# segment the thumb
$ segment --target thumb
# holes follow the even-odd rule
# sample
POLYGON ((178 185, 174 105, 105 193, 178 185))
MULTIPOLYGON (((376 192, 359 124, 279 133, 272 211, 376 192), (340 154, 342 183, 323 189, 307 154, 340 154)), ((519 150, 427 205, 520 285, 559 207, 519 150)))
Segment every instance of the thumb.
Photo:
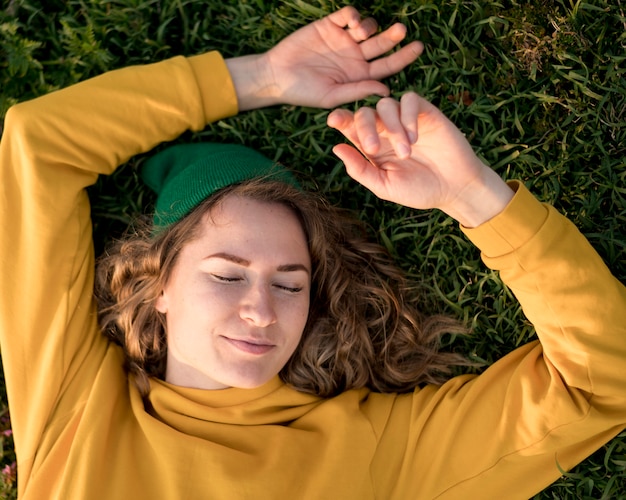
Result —
POLYGON ((363 80, 361 81, 336 84, 324 99, 322 105, 325 107, 330 108, 351 102, 363 99, 373 95, 385 97, 391 93, 386 85, 376 80, 363 80))

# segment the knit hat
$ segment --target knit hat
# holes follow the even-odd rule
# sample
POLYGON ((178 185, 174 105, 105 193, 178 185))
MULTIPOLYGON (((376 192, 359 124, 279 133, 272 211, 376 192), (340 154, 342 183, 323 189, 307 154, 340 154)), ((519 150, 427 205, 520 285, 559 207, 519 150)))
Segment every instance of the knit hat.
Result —
POLYGON ((247 180, 258 178, 281 181, 300 188, 293 175, 281 165, 270 160, 256 151, 241 145, 209 143, 192 143, 172 146, 156 154, 145 162, 141 174, 143 180, 157 195, 154 219, 154 227, 158 232, 179 221, 209 196, 222 188, 247 180))

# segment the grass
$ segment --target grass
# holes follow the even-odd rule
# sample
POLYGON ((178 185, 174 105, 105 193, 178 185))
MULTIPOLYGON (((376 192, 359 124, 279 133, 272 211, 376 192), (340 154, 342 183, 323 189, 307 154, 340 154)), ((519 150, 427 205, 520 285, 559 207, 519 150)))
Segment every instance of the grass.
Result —
MULTIPOLYGON (((478 152, 502 177, 522 179, 540 199, 550 202, 577 224, 623 283, 626 279, 626 19, 621 0, 536 0, 532 2, 463 0, 414 1, 379 0, 353 3, 364 12, 375 16, 383 26, 399 20, 408 26, 410 38, 423 40, 428 47, 418 63, 387 81, 397 95, 408 89, 417 90, 442 108, 467 135, 478 152)), ((85 0, 63 1, 10 0, 0 12, 0 117, 11 104, 40 95, 114 68, 216 49, 229 56, 262 51, 296 28, 339 7, 344 2, 244 0, 229 2, 186 0, 85 0)), ((408 274, 423 282, 429 307, 457 315, 474 328, 471 339, 449 339, 452 347, 488 363, 533 337, 533 331, 510 292, 479 261, 477 252, 463 239, 450 219, 438 212, 418 213, 381 202, 349 180, 329 149, 340 137, 324 126, 326 111, 279 107, 253 112, 214 124, 198 134, 219 141, 243 142, 299 170, 307 178, 306 185, 321 189, 332 201, 354 210, 369 223, 372 233, 395 254, 408 274)), ((621 434, 539 495, 537 499, 626 499, 626 433, 621 434)), ((97 249, 121 233, 136 214, 149 209, 152 199, 134 176, 140 157, 91 189, 97 249)), ((0 403, 0 469, 5 466, 0 494, 9 499, 15 496, 12 447, 5 396, 0 403)))

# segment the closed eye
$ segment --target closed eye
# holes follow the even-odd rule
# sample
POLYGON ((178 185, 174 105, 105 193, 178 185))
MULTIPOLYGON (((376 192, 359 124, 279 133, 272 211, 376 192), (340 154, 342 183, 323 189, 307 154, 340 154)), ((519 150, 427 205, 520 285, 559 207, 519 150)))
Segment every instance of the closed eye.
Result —
POLYGON ((210 275, 218 281, 227 283, 236 282, 240 281, 242 279, 238 277, 232 277, 219 275, 214 273, 210 275))
POLYGON ((303 287, 290 287, 282 285, 274 285, 278 288, 287 292, 292 293, 297 293, 303 290, 303 287))

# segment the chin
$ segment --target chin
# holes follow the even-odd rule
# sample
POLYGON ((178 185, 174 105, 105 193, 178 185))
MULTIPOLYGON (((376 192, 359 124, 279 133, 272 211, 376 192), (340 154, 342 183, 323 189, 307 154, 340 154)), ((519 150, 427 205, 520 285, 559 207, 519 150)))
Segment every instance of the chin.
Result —
POLYGON ((232 387, 242 389, 254 389, 262 386, 274 378, 277 374, 276 375, 254 376, 237 376, 232 378, 232 384, 228 384, 232 387))

